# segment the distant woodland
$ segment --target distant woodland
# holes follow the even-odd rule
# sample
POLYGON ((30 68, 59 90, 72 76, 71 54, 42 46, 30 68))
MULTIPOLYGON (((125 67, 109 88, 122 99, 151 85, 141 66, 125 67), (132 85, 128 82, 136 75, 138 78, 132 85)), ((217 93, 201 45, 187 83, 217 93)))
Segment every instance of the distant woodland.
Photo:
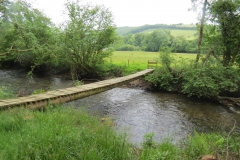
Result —
POLYGON ((161 24, 149 25, 147 24, 142 26, 134 27, 127 27, 129 26, 122 27, 118 27, 116 31, 117 31, 118 34, 124 36, 130 34, 136 34, 147 30, 154 29, 158 29, 175 30, 194 30, 194 31, 196 30, 196 26, 192 24, 190 25, 185 25, 181 23, 177 24, 171 24, 173 25, 161 24))
POLYGON ((113 48, 119 51, 139 51, 137 50, 148 51, 157 52, 165 48, 171 48, 171 52, 188 53, 196 53, 197 49, 197 30, 196 25, 190 24, 192 25, 186 25, 181 23, 179 24, 174 24, 170 25, 164 24, 146 25, 137 27, 120 27, 115 30, 118 34, 118 40, 114 43, 113 48))

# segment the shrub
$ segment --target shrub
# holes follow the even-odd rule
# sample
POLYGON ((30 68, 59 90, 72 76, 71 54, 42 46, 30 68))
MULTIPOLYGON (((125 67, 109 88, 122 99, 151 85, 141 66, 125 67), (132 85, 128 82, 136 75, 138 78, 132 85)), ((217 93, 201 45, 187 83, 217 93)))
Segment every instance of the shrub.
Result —
POLYGON ((116 50, 119 51, 139 51, 140 49, 140 48, 133 45, 126 44, 124 45, 123 45, 117 48, 116 50))
POLYGON ((238 88, 238 82, 240 81, 240 77, 237 69, 236 69, 232 67, 225 67, 221 64, 219 63, 215 63, 217 64, 214 64, 202 66, 195 68, 191 65, 182 74, 183 80, 182 87, 182 91, 183 93, 188 95, 189 96, 208 97, 209 98, 218 96, 221 92, 226 91, 233 92, 237 90, 238 88))
POLYGON ((163 52, 161 53, 160 54, 160 62, 162 65, 162 66, 155 69, 153 73, 147 76, 146 79, 147 80, 152 83, 156 86, 161 90, 171 91, 175 91, 178 86, 179 80, 181 79, 181 75, 177 72, 180 72, 176 69, 172 69, 171 66, 173 64, 174 60, 173 56, 169 53, 167 52, 163 52))
POLYGON ((240 81, 240 75, 238 69, 233 67, 226 67, 221 64, 215 60, 211 60, 211 62, 204 63, 203 65, 199 65, 196 67, 194 62, 187 63, 183 61, 177 66, 173 69, 173 64, 174 60, 169 53, 161 53, 161 62, 162 66, 156 69, 153 73, 145 78, 152 83, 160 89, 160 90, 173 91, 177 90, 189 96, 193 96, 211 98, 215 97, 224 92, 234 92, 238 90, 238 84, 240 81))

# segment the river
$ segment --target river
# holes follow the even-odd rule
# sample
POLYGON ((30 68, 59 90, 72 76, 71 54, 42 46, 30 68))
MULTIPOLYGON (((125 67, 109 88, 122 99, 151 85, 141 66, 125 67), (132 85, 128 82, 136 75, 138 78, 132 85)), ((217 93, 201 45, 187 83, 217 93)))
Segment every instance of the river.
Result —
MULTIPOLYGON (((184 95, 171 93, 155 92, 150 92, 137 88, 118 87, 101 93, 65 104, 67 106, 73 106, 77 108, 82 108, 87 109, 90 113, 104 118, 108 118, 112 119, 116 131, 120 133, 126 132, 131 143, 138 145, 142 143, 144 135, 153 132, 155 141, 160 142, 169 137, 174 142, 178 142, 194 132, 194 130, 201 132, 224 131, 228 132, 233 126, 235 119, 237 126, 235 130, 240 133, 240 114, 234 112, 227 107, 215 103, 189 98, 184 95)), ((31 94, 33 90, 41 89, 50 90, 69 87, 73 86, 73 81, 59 77, 47 75, 35 75, 33 80, 26 79, 26 72, 19 70, 0 70, 0 84, 11 88, 21 96, 31 94)))

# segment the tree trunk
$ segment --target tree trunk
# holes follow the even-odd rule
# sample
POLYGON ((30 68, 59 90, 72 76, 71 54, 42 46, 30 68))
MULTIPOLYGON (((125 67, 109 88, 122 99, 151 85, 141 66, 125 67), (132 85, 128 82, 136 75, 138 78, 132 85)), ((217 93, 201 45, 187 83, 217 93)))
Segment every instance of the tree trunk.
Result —
POLYGON ((240 43, 239 43, 233 56, 231 60, 232 65, 234 63, 240 49, 240 43))
POLYGON ((202 40, 203 34, 204 20, 205 20, 206 10, 207 2, 208 4, 207 0, 205 0, 204 3, 202 11, 202 15, 200 27, 199 36, 198 46, 198 50, 195 62, 196 62, 196 67, 198 62, 199 61, 201 49, 202 40))

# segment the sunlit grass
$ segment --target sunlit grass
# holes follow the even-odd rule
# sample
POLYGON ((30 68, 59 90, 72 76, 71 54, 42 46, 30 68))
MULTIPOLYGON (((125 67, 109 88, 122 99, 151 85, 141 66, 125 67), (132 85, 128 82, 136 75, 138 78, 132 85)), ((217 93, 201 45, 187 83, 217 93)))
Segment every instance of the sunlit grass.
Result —
MULTIPOLYGON (((126 74, 127 74, 143 70, 147 69, 148 65, 148 61, 159 61, 160 53, 158 52, 154 52, 136 51, 114 51, 111 57, 104 59, 109 63, 111 63, 117 65, 126 67, 125 68, 126 74)), ((173 56, 175 58, 176 62, 180 62, 184 59, 195 59, 196 54, 178 53, 174 53, 173 56)), ((160 66, 161 64, 159 63, 158 65, 160 66)))
POLYGON ((134 71, 138 71, 143 70, 147 68, 147 64, 148 60, 155 61, 157 61, 159 57, 159 53, 157 52, 152 52, 134 51, 115 51, 111 57, 106 59, 108 62, 116 65, 125 66, 127 71, 129 71, 133 70, 134 71))
MULTIPOLYGON (((179 36, 184 36, 187 40, 191 40, 196 38, 195 34, 197 34, 197 31, 193 30, 183 30, 177 29, 173 29, 171 30, 170 31, 172 36, 176 37, 179 36)), ((143 32, 144 33, 151 33, 155 30, 157 29, 150 29, 143 32)))
POLYGON ((187 40, 191 40, 196 38, 195 33, 196 35, 197 31, 191 30, 169 30, 171 31, 171 35, 175 37, 180 36, 184 36, 187 40))

